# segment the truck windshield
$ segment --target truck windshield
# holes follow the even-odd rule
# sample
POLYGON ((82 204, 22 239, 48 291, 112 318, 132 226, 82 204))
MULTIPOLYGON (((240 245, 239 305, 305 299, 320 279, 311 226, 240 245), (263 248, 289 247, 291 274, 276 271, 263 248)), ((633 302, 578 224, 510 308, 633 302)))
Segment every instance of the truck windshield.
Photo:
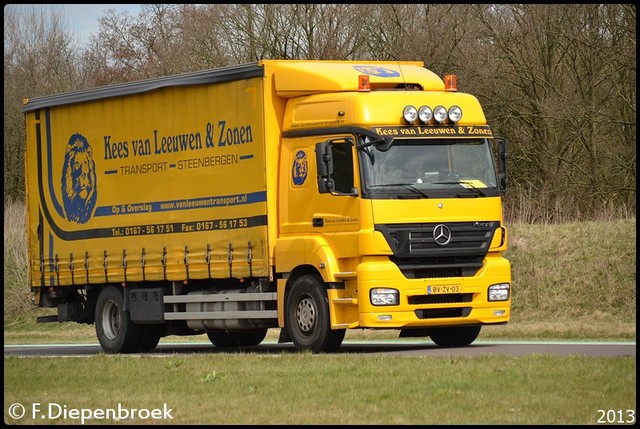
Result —
POLYGON ((497 178, 491 148, 486 139, 396 139, 391 147, 385 151, 380 151, 374 146, 365 147, 360 151, 363 197, 375 199, 406 198, 456 197, 460 198, 494 196, 498 195, 497 178))

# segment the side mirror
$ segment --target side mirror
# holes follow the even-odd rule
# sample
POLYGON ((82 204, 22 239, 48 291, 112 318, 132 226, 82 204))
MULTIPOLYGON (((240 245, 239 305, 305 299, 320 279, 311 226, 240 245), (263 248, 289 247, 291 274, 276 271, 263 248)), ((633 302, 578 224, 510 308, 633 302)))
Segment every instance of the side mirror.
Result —
POLYGON ((335 187, 334 181, 330 178, 333 173, 333 159, 331 147, 331 143, 329 141, 317 143, 315 147, 316 159, 318 187, 320 193, 329 193, 333 191, 335 187))
POLYGON ((496 140, 498 144, 498 164, 499 169, 498 173, 499 187, 500 192, 506 192, 508 185, 507 162, 507 140, 497 136, 496 140))

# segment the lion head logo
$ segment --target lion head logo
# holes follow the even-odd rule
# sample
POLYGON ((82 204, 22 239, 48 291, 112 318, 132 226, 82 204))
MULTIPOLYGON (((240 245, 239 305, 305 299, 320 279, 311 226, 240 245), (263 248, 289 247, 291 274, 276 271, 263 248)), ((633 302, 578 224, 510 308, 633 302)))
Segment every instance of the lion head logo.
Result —
POLYGON ((303 150, 299 150, 296 154, 293 164, 292 174, 292 178, 295 185, 303 185, 307 177, 308 171, 308 163, 306 154, 303 150))
POLYGON ((97 177, 95 171, 95 165, 92 155, 92 150, 86 138, 79 134, 74 134, 71 137, 65 149, 64 165, 62 172, 62 189, 63 201, 67 219, 79 223, 86 223, 92 215, 96 204, 97 194, 97 177))

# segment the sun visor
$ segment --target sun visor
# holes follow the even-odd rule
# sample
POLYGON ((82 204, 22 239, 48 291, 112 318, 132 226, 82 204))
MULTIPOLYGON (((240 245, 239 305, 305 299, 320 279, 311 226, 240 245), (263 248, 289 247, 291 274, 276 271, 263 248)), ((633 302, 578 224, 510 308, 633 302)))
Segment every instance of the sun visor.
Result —
POLYGON ((275 88, 278 96, 288 98, 319 93, 353 91, 358 91, 359 75, 369 75, 371 90, 415 89, 419 90, 444 91, 445 87, 443 80, 434 73, 424 68, 422 62, 340 62, 303 61, 297 62, 277 63, 275 67, 275 88))

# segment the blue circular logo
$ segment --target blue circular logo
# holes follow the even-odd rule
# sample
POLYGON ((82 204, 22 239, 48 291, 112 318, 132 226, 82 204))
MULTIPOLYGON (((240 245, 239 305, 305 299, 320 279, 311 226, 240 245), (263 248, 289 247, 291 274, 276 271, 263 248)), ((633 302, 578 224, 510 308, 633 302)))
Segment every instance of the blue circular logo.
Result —
POLYGON ((65 148, 64 164, 62 171, 62 194, 65 213, 68 220, 83 224, 89 220, 93 213, 96 204, 97 196, 97 179, 95 165, 92 155, 92 150, 86 138, 79 134, 73 134, 65 148))
POLYGON ((380 67, 371 65, 371 66, 364 65, 360 66, 354 66, 354 69, 360 72, 365 74, 374 76, 387 78, 394 77, 399 77, 400 73, 394 70, 380 67))
POLYGON ((306 180, 308 173, 308 161, 306 152, 300 149, 296 154, 293 162, 292 175, 292 179, 294 184, 299 186, 303 184, 306 180))

